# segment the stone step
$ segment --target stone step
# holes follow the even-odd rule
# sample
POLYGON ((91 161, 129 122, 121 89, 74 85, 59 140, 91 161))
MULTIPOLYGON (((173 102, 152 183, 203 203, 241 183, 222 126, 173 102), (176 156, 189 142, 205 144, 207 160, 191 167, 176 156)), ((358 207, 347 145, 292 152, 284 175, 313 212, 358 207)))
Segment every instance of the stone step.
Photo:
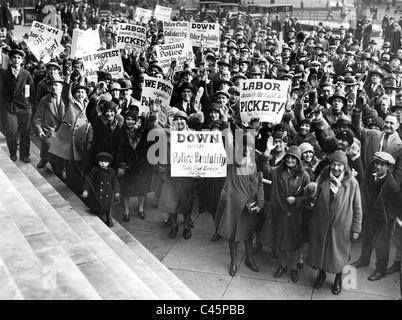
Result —
MULTIPOLYGON (((92 263, 91 267, 82 268, 83 271, 92 270, 96 267, 101 267, 100 263, 93 263, 98 260, 105 266, 96 277, 89 273, 87 278, 92 280, 94 286, 98 286, 102 290, 98 291, 104 299, 157 299, 157 295, 142 281, 138 275, 131 271, 129 267, 101 239, 78 217, 65 221, 45 199, 41 194, 18 168, 7 156, 4 152, 0 151, 0 165, 12 179, 17 189, 25 198, 29 204, 54 234, 57 239, 65 247, 78 266, 88 263, 92 263), (115 283, 110 288, 110 292, 104 291, 105 285, 98 282, 99 278, 103 273, 110 284, 115 283), (73 231, 68 223, 75 227, 75 232, 73 231), (87 249, 90 248, 93 252, 87 249)), ((73 214, 72 210, 63 212, 65 217, 71 218, 73 214)), ((24 164, 25 167, 35 169, 30 165, 24 164)), ((40 183, 36 183, 37 187, 40 187, 40 183)))
MULTIPOLYGON (((20 165, 19 168, 24 174, 37 188, 42 194, 56 210, 62 216, 70 217, 72 213, 75 215, 81 211, 83 216, 88 217, 88 221, 91 221, 91 232, 94 234, 95 230, 103 242, 104 240, 122 259, 154 292, 157 293, 158 297, 165 300, 175 299, 176 300, 182 298, 168 285, 133 251, 112 232, 105 225, 100 219, 93 215, 89 215, 87 207, 80 201, 81 205, 78 210, 72 210, 71 206, 48 182, 33 166, 20 165)), ((59 180, 54 175, 44 170, 40 171, 49 179, 53 178, 59 180)), ((35 151, 30 157, 35 160, 35 151)), ((63 194, 69 190, 63 190, 63 194)), ((88 233, 86 232, 83 229, 82 233, 88 233)), ((115 221, 115 225, 119 224, 115 221)), ((76 205, 74 209, 78 207, 76 205)), ((88 224, 84 222, 86 226, 88 224)))
MULTIPOLYGON (((116 234, 108 233, 109 228, 96 217, 92 216, 87 213, 88 210, 84 203, 55 176, 48 170, 44 169, 39 171, 40 175, 49 183, 53 189, 57 191, 57 195, 52 195, 51 199, 47 197, 48 201, 52 201, 54 197, 58 199, 57 203, 51 203, 56 208, 62 203, 61 199, 70 206, 82 217, 83 217, 90 226, 99 233, 104 240, 112 247, 120 251, 125 250, 120 254, 125 257, 130 257, 134 253, 144 266, 144 264, 176 293, 176 299, 199 299, 199 297, 190 289, 154 256, 138 241, 122 227, 119 223, 114 220, 114 226, 112 229, 116 234), (127 252, 125 244, 129 247, 127 252), (124 236, 119 235, 124 233, 124 236)), ((31 142, 31 158, 35 164, 40 160, 38 147, 31 142)), ((127 259, 126 263, 134 267, 132 262, 127 259)), ((163 293, 162 286, 158 292, 163 293)), ((27 175, 29 173, 23 172, 27 175)), ((165 299, 169 299, 167 296, 165 299)))
POLYGON ((20 300, 24 299, 16 284, 14 280, 11 276, 1 257, 0 258, 0 300, 20 300))
MULTIPOLYGON (((11 276, 18 288, 20 293, 24 299, 36 299, 40 300, 49 299, 55 300, 56 299, 70 300, 77 299, 100 299, 100 297, 90 284, 71 260, 60 247, 53 243, 47 244, 39 250, 34 251, 27 239, 22 233, 16 222, 19 218, 14 215, 15 211, 22 210, 28 210, 29 206, 24 201, 12 186, 2 171, 0 169, 0 188, 2 191, 0 194, 0 255, 11 276), (18 200, 18 206, 12 206, 4 199, 8 198, 10 193, 18 200), (3 204, 7 202, 7 209, 3 204)), ((46 234, 47 231, 41 234, 46 234)))

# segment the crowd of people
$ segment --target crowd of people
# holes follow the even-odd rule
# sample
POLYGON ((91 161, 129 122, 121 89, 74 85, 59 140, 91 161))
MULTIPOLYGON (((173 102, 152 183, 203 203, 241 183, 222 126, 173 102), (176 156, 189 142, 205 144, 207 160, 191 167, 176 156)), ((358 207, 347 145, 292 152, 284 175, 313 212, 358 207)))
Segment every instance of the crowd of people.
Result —
POLYGON ((342 292, 342 269, 349 263, 352 242, 362 241, 361 257, 351 265, 357 268, 368 266, 374 249, 376 254, 376 267, 368 280, 375 281, 401 270, 402 230, 402 144, 400 126, 402 110, 402 51, 399 39, 386 37, 380 47, 367 31, 362 38, 341 26, 336 31, 321 24, 304 30, 298 21, 290 16, 270 22, 250 17, 217 19, 221 29, 219 50, 194 46, 195 67, 176 72, 174 61, 166 74, 155 59, 154 46, 164 42, 162 24, 152 18, 147 24, 147 48, 137 53, 122 52, 125 78, 113 79, 110 74, 98 71, 98 82, 90 82, 85 76, 82 60, 69 58, 72 28, 98 28, 103 49, 113 48, 116 26, 125 20, 118 16, 100 17, 85 6, 75 6, 76 14, 61 17, 65 52, 46 64, 36 60, 25 43, 9 37, 0 39, 2 50, 0 64, 0 96, 1 130, 5 134, 11 159, 17 162, 17 151, 22 162, 30 163, 30 142, 32 133, 40 138, 40 159, 37 168, 42 170, 49 162, 54 173, 87 202, 91 210, 112 226, 110 209, 116 199, 123 205, 123 223, 130 220, 129 199, 138 197, 137 215, 146 220, 146 201, 152 191, 155 206, 169 217, 162 223, 170 228, 168 236, 175 239, 178 233, 178 213, 184 216, 182 237, 189 240, 194 223, 191 216, 197 195, 199 212, 208 211, 213 215, 216 231, 211 240, 218 241, 223 237, 229 241, 230 261, 229 273, 233 276, 237 271, 237 244, 244 241, 246 255, 245 264, 256 272, 260 271, 252 256, 266 245, 279 262, 274 277, 281 277, 290 269, 290 279, 296 283, 305 261, 318 272, 313 286, 318 290, 325 281, 327 272, 336 274, 332 289, 333 295, 342 292), (227 178, 172 177, 169 163, 150 164, 148 154, 154 143, 147 135, 156 131, 165 133, 168 151, 171 131, 196 130, 222 130, 227 144, 236 131, 242 133, 240 140, 233 140, 233 152, 242 156, 227 165, 227 178), (290 88, 282 122, 275 124, 254 119, 249 122, 242 121, 240 110, 240 86, 245 79, 271 79, 289 81, 290 88), (157 104, 151 104, 149 113, 139 112, 142 86, 148 76, 170 80, 174 87, 169 110, 164 121, 157 115, 161 110, 157 104), (389 267, 391 241, 396 241, 397 251, 389 267))

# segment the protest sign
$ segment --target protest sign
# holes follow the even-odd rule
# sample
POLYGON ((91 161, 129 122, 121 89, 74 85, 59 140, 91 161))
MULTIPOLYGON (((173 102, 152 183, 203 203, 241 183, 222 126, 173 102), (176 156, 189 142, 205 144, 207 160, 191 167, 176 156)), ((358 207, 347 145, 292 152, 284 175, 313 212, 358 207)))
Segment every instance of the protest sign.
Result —
POLYGON ((90 81, 97 81, 97 71, 102 71, 107 72, 111 74, 113 78, 122 78, 124 71, 121 57, 119 49, 110 49, 96 52, 82 57, 85 75, 90 81))
POLYGON ((190 39, 189 28, 189 22, 183 21, 167 21, 163 23, 163 29, 164 39, 166 43, 179 42, 185 40, 190 39))
POLYGON ((50 26, 36 21, 34 21, 32 25, 30 33, 28 38, 27 45, 30 49, 38 61, 42 61, 45 63, 49 62, 51 58, 53 58, 57 56, 64 51, 64 47, 60 44, 61 38, 62 40, 63 31, 59 29, 50 26))
POLYGON ((100 48, 100 39, 98 30, 89 29, 85 30, 75 29, 74 28, 73 33, 71 51, 71 58, 80 58, 85 55, 92 53, 96 51, 100 48))
POLYGON ((142 23, 148 23, 152 16, 152 10, 144 9, 145 8, 136 7, 134 15, 134 21, 142 23))
POLYGON ((182 71, 185 63, 187 62, 191 68, 195 68, 194 57, 191 42, 188 40, 179 42, 160 45, 156 45, 155 47, 158 63, 161 67, 165 74, 169 69, 170 64, 174 60, 178 61, 175 70, 176 71, 182 71))
POLYGON ((146 44, 146 28, 142 26, 133 24, 124 23, 120 23, 118 27, 116 39, 116 48, 123 49, 128 48, 132 48, 136 52, 142 51, 146 44))
POLYGON ((210 23, 190 22, 190 37, 193 46, 198 47, 202 44, 204 48, 219 48, 220 40, 220 25, 217 23, 210 23))
POLYGON ((155 105, 159 105, 161 110, 165 115, 170 108, 170 102, 173 90, 173 86, 170 81, 169 81, 154 77, 146 77, 144 81, 144 85, 142 89, 141 101, 141 107, 140 112, 149 112, 149 106, 152 99, 155 105))
POLYGON ((287 101, 289 86, 289 82, 285 81, 266 79, 246 79, 241 83, 240 90, 240 113, 242 121, 248 122, 253 118, 258 118, 263 122, 278 123, 281 121, 287 101))
POLYGON ((166 7, 158 5, 155 6, 154 16, 157 20, 164 21, 170 21, 172 9, 171 7, 166 7))
POLYGON ((171 131, 171 148, 170 153, 171 177, 226 177, 227 165, 227 158, 222 139, 222 132, 216 131, 171 131))

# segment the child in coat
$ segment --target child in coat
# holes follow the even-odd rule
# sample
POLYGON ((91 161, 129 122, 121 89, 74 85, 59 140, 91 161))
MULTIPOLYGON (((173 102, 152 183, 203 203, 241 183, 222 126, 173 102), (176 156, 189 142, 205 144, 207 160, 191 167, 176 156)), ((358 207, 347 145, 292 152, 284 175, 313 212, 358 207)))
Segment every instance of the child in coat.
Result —
POLYGON ((112 198, 118 201, 120 197, 120 188, 115 171, 110 166, 113 159, 112 155, 106 152, 101 152, 97 154, 96 159, 98 163, 98 166, 93 167, 86 177, 82 194, 83 199, 88 198, 88 205, 90 209, 96 213, 99 217, 106 216, 106 223, 109 227, 113 227, 111 216, 111 212, 112 198))

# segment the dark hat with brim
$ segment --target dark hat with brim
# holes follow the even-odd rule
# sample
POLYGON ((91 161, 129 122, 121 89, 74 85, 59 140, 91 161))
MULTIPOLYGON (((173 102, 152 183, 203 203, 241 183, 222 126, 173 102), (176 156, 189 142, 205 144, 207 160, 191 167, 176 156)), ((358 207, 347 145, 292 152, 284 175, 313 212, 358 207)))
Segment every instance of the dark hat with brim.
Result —
POLYGON ((347 100, 344 95, 343 95, 338 92, 336 92, 336 93, 329 98, 328 97, 328 101, 331 105, 332 104, 333 100, 338 98, 339 100, 340 98, 345 106, 347 104, 347 100))
POLYGON ((101 152, 96 155, 96 160, 99 161, 104 161, 111 162, 113 161, 113 157, 110 153, 106 152, 101 152))
POLYGON ((53 61, 50 62, 46 64, 46 68, 50 67, 54 67, 58 69, 60 72, 61 70, 61 66, 57 63, 53 61))
POLYGON ((208 108, 208 112, 210 112, 215 111, 220 112, 220 105, 216 103, 212 103, 210 107, 208 108))
POLYGON ((120 81, 121 88, 118 90, 124 90, 133 89, 133 88, 132 84, 130 80, 125 80, 121 82, 120 81))
POLYGON ((61 75, 56 74, 58 75, 56 75, 52 77, 48 80, 48 84, 56 83, 60 83, 63 84, 64 82, 64 80, 59 76, 61 75))
POLYGON ((180 93, 181 92, 186 89, 190 89, 193 93, 195 89, 193 85, 189 82, 183 82, 179 87, 178 89, 180 93))
POLYGON ((223 95, 227 98, 229 99, 229 97, 230 97, 228 92, 226 91, 220 90, 215 93, 215 97, 217 97, 219 95, 223 95))
POLYGON ((23 58, 25 58, 25 52, 23 50, 17 49, 13 49, 9 52, 9 56, 10 58, 14 56, 15 55, 19 55, 23 58))
POLYGON ((148 70, 152 70, 150 69, 155 68, 160 72, 163 73, 163 70, 161 66, 160 67, 157 63, 153 63, 149 65, 148 70))
POLYGON ((88 95, 89 93, 89 87, 88 87, 84 85, 78 84, 79 85, 75 85, 74 88, 73 86, 71 90, 73 95, 77 92, 76 91, 81 89, 85 90, 88 95))

